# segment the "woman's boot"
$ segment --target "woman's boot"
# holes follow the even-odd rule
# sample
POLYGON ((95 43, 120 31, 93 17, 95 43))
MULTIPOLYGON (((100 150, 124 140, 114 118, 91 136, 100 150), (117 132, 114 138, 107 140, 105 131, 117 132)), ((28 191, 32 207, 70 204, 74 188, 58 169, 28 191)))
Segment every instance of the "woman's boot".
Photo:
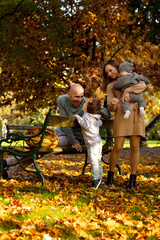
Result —
POLYGON ((114 186, 113 183, 114 172, 110 171, 108 171, 107 181, 106 184, 110 186, 114 186))
POLYGON ((136 182, 136 176, 137 178, 136 174, 130 174, 129 186, 128 184, 127 188, 130 189, 135 188, 136 182))

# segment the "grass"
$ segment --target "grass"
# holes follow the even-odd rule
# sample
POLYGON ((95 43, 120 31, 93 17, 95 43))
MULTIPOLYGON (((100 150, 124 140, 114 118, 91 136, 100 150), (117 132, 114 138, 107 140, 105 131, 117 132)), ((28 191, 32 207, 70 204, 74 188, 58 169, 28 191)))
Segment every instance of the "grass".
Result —
MULTIPOLYGON (((160 141, 158 140, 148 140, 147 143, 147 147, 150 148, 156 148, 160 147, 160 141)), ((124 148, 130 148, 130 146, 129 139, 126 139, 124 144, 124 148)), ((103 142, 102 140, 103 144, 105 143, 104 139, 103 142)))
MULTIPOLYGON (((160 140, 148 140, 147 143, 147 147, 152 148, 156 147, 160 147, 160 140)), ((27 147, 29 145, 25 144, 27 143, 23 141, 19 141, 14 143, 11 145, 13 146, 13 144, 15 145, 14 146, 19 147, 23 146, 27 147)), ((129 140, 130 139, 126 139, 124 144, 124 148, 128 148, 130 147, 129 140)), ((9 144, 5 142, 3 142, 2 145, 4 147, 9 146, 9 144)), ((103 142, 102 140, 103 144, 105 143, 104 139, 103 142)))
MULTIPOLYGON (((148 140, 147 143, 147 147, 149 148, 160 147, 160 141, 158 140, 148 140)), ((125 140, 124 148, 129 148, 130 146, 128 138, 127 140, 125 140)))
POLYGON ((25 146, 25 147, 29 146, 25 143, 27 142, 25 142, 21 140, 22 141, 13 142, 12 145, 9 143, 4 142, 0 145, 3 147, 13 146, 20 147, 25 146))

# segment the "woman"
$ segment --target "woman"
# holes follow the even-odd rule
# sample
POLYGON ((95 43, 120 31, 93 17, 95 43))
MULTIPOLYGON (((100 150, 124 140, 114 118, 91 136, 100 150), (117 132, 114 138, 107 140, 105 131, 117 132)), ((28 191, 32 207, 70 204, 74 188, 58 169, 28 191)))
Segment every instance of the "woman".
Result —
POLYGON ((113 136, 115 140, 114 146, 110 156, 109 165, 109 169, 107 179, 107 185, 113 185, 114 169, 117 163, 122 149, 124 144, 125 138, 128 137, 130 138, 131 158, 130 162, 131 168, 131 172, 130 176, 129 185, 126 187, 130 189, 135 189, 136 179, 136 175, 137 169, 139 162, 139 152, 140 138, 145 136, 144 116, 139 115, 138 107, 137 103, 130 103, 131 112, 130 116, 127 120, 123 118, 124 114, 121 107, 121 101, 124 102, 124 98, 128 102, 130 101, 129 92, 138 93, 142 92, 146 88, 146 84, 142 81, 138 82, 140 83, 126 89, 121 97, 121 90, 114 90, 112 87, 117 80, 119 76, 119 65, 115 61, 111 59, 104 64, 103 71, 103 90, 107 92, 107 104, 108 108, 111 112, 115 112, 115 116, 113 126, 113 136))

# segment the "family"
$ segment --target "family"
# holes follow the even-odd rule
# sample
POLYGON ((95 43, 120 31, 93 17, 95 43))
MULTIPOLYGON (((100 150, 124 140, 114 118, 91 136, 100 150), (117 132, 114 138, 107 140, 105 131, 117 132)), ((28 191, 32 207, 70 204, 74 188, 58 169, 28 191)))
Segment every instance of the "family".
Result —
MULTIPOLYGON (((124 62, 119 66, 117 62, 111 59, 103 65, 103 81, 102 88, 103 92, 107 93, 107 105, 103 107, 103 102, 99 99, 93 99, 87 103, 84 96, 84 88, 78 83, 74 83, 70 88, 67 94, 58 97, 57 102, 60 115, 65 116, 75 116, 80 126, 77 128, 71 128, 67 127, 63 128, 56 128, 55 132, 59 139, 58 146, 64 147, 69 146, 76 149, 77 152, 82 152, 82 145, 86 144, 88 160, 91 164, 92 187, 96 189, 99 187, 102 181, 103 173, 101 158, 102 154, 102 140, 99 134, 99 128, 102 124, 101 119, 101 112, 104 107, 108 109, 108 117, 110 116, 110 112, 114 112, 113 132, 114 142, 113 150, 111 152, 109 162, 109 169, 106 182, 106 185, 113 186, 114 174, 114 170, 118 161, 126 137, 130 138, 130 147, 131 151, 130 162, 130 178, 126 189, 133 190, 136 186, 136 175, 139 162, 139 152, 140 138, 145 136, 144 113, 145 103, 140 94, 142 92, 146 89, 146 85, 150 82, 143 75, 139 75, 133 71, 133 65, 130 59, 124 62)), ((7 159, 4 164, 7 166, 7 159)), ((4 177, 8 177, 6 172, 4 177)))

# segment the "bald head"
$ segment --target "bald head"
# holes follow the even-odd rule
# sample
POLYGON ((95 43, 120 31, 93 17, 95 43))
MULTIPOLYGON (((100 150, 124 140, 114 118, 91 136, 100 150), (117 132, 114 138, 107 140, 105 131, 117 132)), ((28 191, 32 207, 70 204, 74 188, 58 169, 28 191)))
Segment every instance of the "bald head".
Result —
POLYGON ((84 91, 83 87, 79 84, 78 83, 74 83, 70 88, 69 92, 79 92, 83 91, 84 93, 84 91))
POLYGON ((76 83, 74 84, 70 87, 70 89, 68 93, 71 104, 75 106, 76 107, 78 107, 80 104, 83 98, 84 94, 84 89, 80 84, 76 83))

